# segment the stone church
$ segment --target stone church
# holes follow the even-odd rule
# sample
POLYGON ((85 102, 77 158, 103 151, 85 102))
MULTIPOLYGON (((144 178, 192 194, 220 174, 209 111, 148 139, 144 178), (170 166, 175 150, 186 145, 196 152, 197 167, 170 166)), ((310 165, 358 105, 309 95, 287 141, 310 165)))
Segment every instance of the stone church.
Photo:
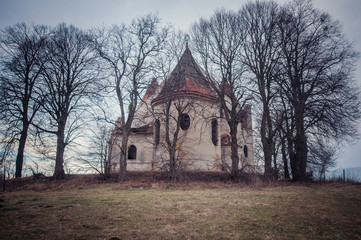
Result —
MULTIPOLYGON (((183 170, 218 171, 229 171, 231 164, 231 154, 230 129, 223 115, 220 104, 215 93, 206 81, 206 75, 196 62, 187 46, 177 65, 167 78, 159 84, 156 79, 153 79, 137 109, 129 138, 127 154, 127 170, 132 171, 166 170, 169 163, 169 149, 174 148, 177 162, 183 170)), ((247 116, 238 127, 238 140, 240 161, 239 168, 246 169, 254 166, 253 154, 253 134, 251 114, 251 109, 248 105, 244 110, 247 116)), ((122 131, 118 120, 111 136, 109 156, 111 172, 119 171, 120 148, 122 139, 122 131)))

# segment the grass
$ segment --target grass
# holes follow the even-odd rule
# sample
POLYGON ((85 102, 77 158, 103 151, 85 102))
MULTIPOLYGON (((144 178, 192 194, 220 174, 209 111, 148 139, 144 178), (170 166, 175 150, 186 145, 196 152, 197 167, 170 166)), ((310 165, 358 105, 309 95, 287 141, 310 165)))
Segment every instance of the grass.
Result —
POLYGON ((121 239, 361 239, 361 185, 353 184, 282 184, 259 188, 248 187, 240 184, 182 184, 160 183, 148 185, 129 183, 110 183, 106 184, 91 184, 80 187, 71 186, 60 188, 22 190, 0 193, 0 239, 110 239, 114 237, 121 239))

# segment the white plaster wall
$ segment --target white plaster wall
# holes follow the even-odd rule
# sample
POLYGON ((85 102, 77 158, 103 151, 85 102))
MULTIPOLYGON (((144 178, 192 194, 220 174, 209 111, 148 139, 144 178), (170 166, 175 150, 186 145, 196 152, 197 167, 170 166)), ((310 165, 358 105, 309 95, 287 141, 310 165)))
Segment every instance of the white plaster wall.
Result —
MULTIPOLYGON (((221 145, 220 136, 220 131, 218 131, 218 137, 219 141, 216 147, 212 142, 212 130, 211 123, 213 118, 219 117, 219 106, 209 101, 194 99, 193 98, 191 106, 183 113, 187 113, 190 117, 190 125, 189 129, 185 130, 180 129, 179 138, 177 145, 179 152, 179 157, 186 166, 186 170, 220 170, 221 145)), ((154 107, 161 122, 161 146, 156 149, 155 160, 161 162, 169 159, 168 151, 164 151, 166 143, 165 140, 165 119, 161 115, 164 105, 161 104, 154 107)), ((172 120, 170 128, 170 136, 173 136, 176 126, 176 122, 172 120)), ((171 107, 171 116, 178 117, 174 106, 171 107)))
MULTIPOLYGON (((129 137, 128 148, 133 144, 137 149, 136 159, 127 159, 127 170, 132 171, 147 171, 152 170, 152 165, 153 143, 153 136, 150 134, 145 135, 135 134, 131 134, 129 137)), ((121 144, 121 136, 119 136, 116 143, 113 147, 111 155, 111 172, 115 172, 119 171, 120 148, 121 144)))
MULTIPOLYGON (((228 124, 224 119, 220 119, 219 105, 206 100, 192 99, 192 107, 185 112, 189 114, 191 120, 189 129, 184 131, 180 129, 179 141, 176 148, 179 150, 179 155, 187 170, 217 171, 222 169, 222 159, 231 167, 230 147, 221 147, 221 135, 225 133, 229 134, 229 129, 228 124), (217 118, 218 124, 218 143, 216 147, 212 142, 212 119, 217 118)), ((165 148, 165 121, 162 110, 163 104, 154 105, 155 116, 161 121, 160 134, 160 142, 158 146, 155 146, 155 139, 154 134, 130 134, 128 146, 135 145, 137 149, 137 158, 134 160, 127 160, 127 169, 131 171, 156 170, 162 170, 164 166, 168 161, 169 157, 167 150, 165 148)), ((242 126, 241 123, 238 127, 238 139, 240 162, 239 167, 250 166, 254 166, 253 153, 253 134, 251 126, 242 126), (245 144, 248 148, 248 157, 245 158, 243 150, 245 144)), ((113 147, 111 156, 112 166, 112 171, 118 171, 119 167, 119 157, 121 136, 118 136, 117 143, 113 147)), ((171 137, 174 131, 175 122, 173 121, 171 125, 171 137)), ((146 114, 144 109, 138 109, 142 115, 146 114)), ((174 107, 171 110, 172 115, 176 115, 174 107)), ((249 119, 248 123, 251 123, 251 114, 249 114, 249 119)), ((156 121, 149 117, 148 122, 156 121)))

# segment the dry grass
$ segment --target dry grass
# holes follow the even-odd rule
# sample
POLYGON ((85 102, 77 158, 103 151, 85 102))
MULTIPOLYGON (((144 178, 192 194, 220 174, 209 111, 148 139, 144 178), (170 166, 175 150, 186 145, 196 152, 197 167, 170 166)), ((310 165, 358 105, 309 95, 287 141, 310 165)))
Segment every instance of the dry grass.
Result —
POLYGON ((16 191, 1 193, 0 198, 0 239, 110 239, 114 237, 121 239, 361 239, 361 185, 352 184, 294 184, 290 183, 274 184, 256 183, 256 188, 243 182, 233 183, 226 180, 171 183, 159 180, 145 181, 130 180, 123 183, 104 183, 94 179, 85 178, 60 182, 36 182, 24 188, 18 187, 16 191))

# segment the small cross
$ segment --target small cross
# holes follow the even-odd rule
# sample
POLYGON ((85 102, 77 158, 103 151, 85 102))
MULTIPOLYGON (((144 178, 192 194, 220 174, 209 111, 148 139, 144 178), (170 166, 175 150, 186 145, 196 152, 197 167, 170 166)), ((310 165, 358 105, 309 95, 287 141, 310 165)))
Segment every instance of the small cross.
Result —
POLYGON ((185 37, 186 44, 186 48, 188 48, 188 43, 190 38, 188 34, 186 34, 185 37))

